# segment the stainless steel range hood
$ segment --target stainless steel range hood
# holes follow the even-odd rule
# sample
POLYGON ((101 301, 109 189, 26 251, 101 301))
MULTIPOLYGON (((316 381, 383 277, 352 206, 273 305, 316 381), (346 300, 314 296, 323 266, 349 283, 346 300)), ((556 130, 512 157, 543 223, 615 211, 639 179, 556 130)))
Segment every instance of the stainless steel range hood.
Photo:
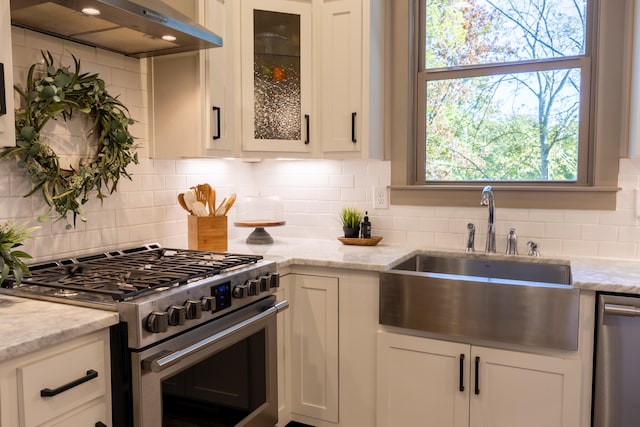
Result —
POLYGON ((159 0, 50 0, 11 0, 11 23, 15 25, 88 45, 103 48, 130 56, 141 58, 218 47, 222 45, 222 39, 215 34, 159 0), (92 15, 96 10, 100 14, 92 15))

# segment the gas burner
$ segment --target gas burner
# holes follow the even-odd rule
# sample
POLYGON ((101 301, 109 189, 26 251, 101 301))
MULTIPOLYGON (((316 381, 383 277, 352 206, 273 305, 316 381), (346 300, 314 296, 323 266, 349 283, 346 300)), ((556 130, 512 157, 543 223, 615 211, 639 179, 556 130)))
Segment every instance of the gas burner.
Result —
POLYGON ((69 298, 74 297, 78 295, 78 292, 72 290, 66 289, 57 289, 53 294, 54 296, 61 297, 69 298))
POLYGON ((116 301, 130 300, 148 293, 164 290, 191 283, 213 276, 222 274, 257 263, 262 257, 258 256, 179 249, 160 248, 156 243, 147 246, 51 262, 30 266, 31 276, 23 280, 23 284, 38 287, 52 288, 50 294, 66 298, 71 298, 81 295, 93 294, 101 295, 100 300, 109 299, 116 301))

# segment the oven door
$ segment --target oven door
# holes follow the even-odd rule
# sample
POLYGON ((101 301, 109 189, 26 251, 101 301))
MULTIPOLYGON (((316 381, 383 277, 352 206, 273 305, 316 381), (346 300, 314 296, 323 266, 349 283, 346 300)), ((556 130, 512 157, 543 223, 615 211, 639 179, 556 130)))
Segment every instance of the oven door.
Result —
POLYGON ((132 354, 134 421, 135 427, 248 426, 252 427, 273 426, 278 422, 276 342, 277 338, 276 313, 288 307, 288 301, 275 302, 274 296, 263 300, 201 326, 140 352, 132 354))

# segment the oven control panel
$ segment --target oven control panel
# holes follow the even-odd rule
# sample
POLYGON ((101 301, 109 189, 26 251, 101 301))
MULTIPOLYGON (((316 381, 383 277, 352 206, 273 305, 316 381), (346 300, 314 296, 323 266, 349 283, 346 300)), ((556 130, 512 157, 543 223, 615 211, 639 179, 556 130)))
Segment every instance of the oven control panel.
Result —
POLYGON ((137 299, 133 305, 123 304, 120 310, 121 319, 128 324, 129 342, 130 348, 141 348, 200 325, 225 316, 245 306, 256 303, 274 293, 280 285, 280 276, 275 270, 275 263, 261 261, 260 263, 175 287, 137 299))
POLYGON ((212 287, 211 291, 212 295, 215 299, 215 310, 213 311, 218 311, 227 308, 231 306, 231 282, 227 282, 222 284, 212 287))
POLYGON ((271 272, 259 276, 253 279, 246 280, 243 284, 233 285, 231 280, 211 287, 211 296, 203 296, 199 300, 191 299, 187 300, 182 304, 172 304, 164 311, 153 311, 147 316, 144 327, 147 331, 153 333, 160 333, 167 332, 170 326, 183 326, 190 320, 196 320, 202 318, 203 314, 207 312, 215 313, 232 306, 232 298, 243 299, 259 295, 265 292, 270 292, 274 288, 279 287, 279 273, 271 272))

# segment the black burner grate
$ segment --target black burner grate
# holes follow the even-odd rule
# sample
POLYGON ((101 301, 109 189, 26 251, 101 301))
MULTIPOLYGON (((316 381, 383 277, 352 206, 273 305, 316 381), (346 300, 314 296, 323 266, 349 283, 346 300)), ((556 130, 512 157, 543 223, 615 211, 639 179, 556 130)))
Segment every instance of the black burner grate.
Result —
POLYGON ((30 267, 32 275, 23 281, 25 286, 39 286, 57 288, 69 293, 78 292, 108 295, 115 301, 121 301, 154 291, 177 286, 253 264, 263 258, 258 255, 244 255, 179 249, 153 248, 145 247, 35 265, 30 267))

